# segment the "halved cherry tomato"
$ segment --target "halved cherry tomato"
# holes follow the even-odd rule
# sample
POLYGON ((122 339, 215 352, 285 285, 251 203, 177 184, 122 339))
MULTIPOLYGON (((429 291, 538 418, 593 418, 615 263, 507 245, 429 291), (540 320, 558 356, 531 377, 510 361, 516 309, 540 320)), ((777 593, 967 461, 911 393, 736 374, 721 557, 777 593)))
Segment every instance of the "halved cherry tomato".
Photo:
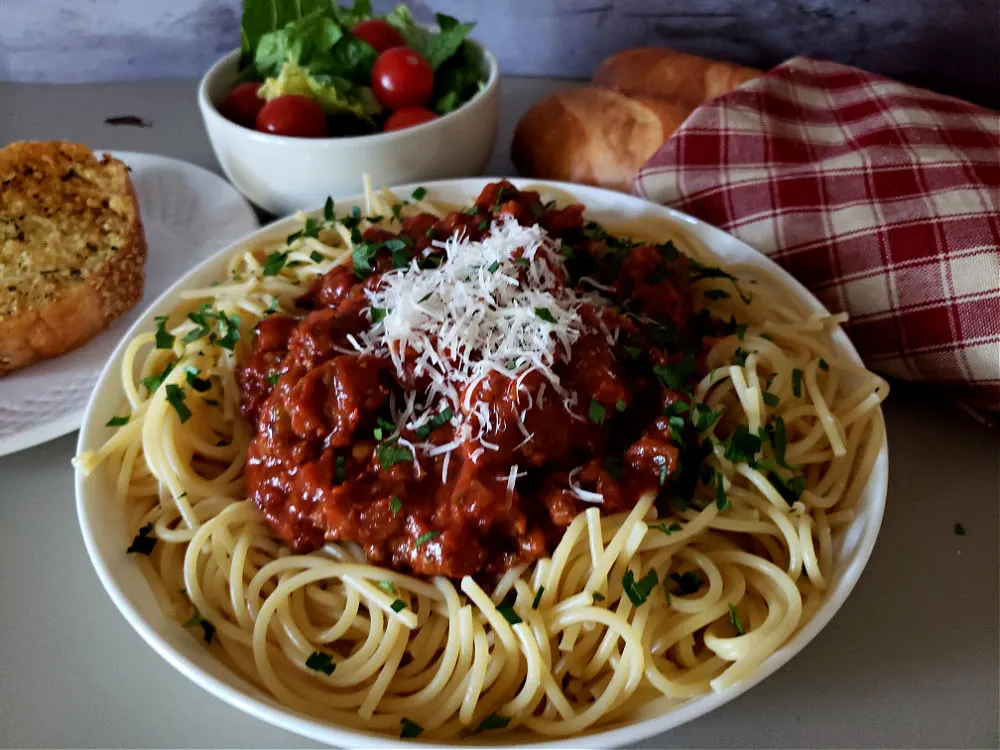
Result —
POLYGON ((386 21, 381 19, 371 19, 357 24, 351 31, 355 37, 367 43, 380 53, 392 48, 403 46, 405 41, 399 31, 386 21))
POLYGON ((289 94, 277 97, 267 102, 257 115, 256 122, 256 130, 284 136, 312 138, 320 138, 328 136, 327 120, 323 110, 312 100, 302 96, 289 94))
POLYGON ((383 52, 376 60, 372 68, 371 87, 378 102, 388 109, 393 110, 414 106, 419 107, 425 106, 429 101, 433 92, 434 82, 434 73, 430 65, 421 55, 405 47, 396 47, 383 52))
POLYGON ((261 85, 258 81, 240 84, 233 88, 224 100, 219 108, 220 113, 228 119, 238 124, 249 128, 253 128, 258 114, 265 104, 265 100, 259 97, 257 93, 261 85))
POLYGON ((403 129, 427 122, 439 118, 434 112, 422 107, 404 107, 393 113, 386 121, 383 128, 384 132, 403 129))

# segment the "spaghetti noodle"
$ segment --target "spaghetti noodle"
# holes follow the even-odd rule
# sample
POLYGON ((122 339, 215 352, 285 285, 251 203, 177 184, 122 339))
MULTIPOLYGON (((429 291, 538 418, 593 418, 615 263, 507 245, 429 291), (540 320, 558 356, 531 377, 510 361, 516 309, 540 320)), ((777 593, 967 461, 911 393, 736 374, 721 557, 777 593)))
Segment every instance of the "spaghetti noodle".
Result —
MULTIPOLYGON (((593 503, 570 522, 550 555, 517 564, 491 578, 420 577, 369 563, 358 544, 332 541, 305 555, 292 553, 246 494, 246 461, 254 430, 241 416, 237 372, 256 324, 274 312, 295 313, 295 300, 333 267, 350 262, 359 237, 351 228, 394 227, 420 211, 442 218, 449 208, 417 196, 406 202, 368 187, 366 211, 337 220, 329 204, 324 216, 311 218, 285 244, 238 250, 218 284, 183 292, 184 303, 127 346, 120 370, 128 411, 110 422, 118 428, 100 449, 75 459, 82 471, 107 470, 136 537, 131 548, 165 610, 199 634, 229 667, 291 708, 340 725, 436 741, 520 726, 546 736, 570 736, 620 721, 657 696, 683 700, 744 681, 817 610, 832 575, 836 529, 849 523, 884 440, 880 404, 889 390, 883 380, 838 354, 829 337, 842 317, 809 312, 755 266, 699 273, 692 289, 716 317, 733 323, 706 351, 704 373, 691 389, 690 412, 672 414, 695 424, 706 449, 699 482, 687 502, 666 506, 646 491, 628 512, 605 514, 593 503)), ((709 251, 678 237, 697 268, 708 269, 709 251)), ((633 233, 662 234, 663 227, 635 226, 633 233)))

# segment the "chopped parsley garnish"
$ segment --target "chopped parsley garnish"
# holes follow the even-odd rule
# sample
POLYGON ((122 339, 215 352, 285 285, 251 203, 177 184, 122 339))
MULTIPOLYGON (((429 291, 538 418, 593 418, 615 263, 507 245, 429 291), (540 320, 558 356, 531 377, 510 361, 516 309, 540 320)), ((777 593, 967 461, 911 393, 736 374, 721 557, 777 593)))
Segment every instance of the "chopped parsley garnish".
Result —
POLYGON ((517 614, 512 605, 504 603, 498 606, 497 610, 509 624, 514 625, 523 622, 522 618, 517 614))
POLYGON ((545 588, 544 586, 540 586, 534 597, 532 604, 532 609, 537 610, 544 592, 545 588))
POLYGON ((636 581, 634 574, 631 570, 628 570, 623 577, 622 582, 623 590, 633 605, 638 607, 645 603, 650 593, 654 587, 659 581, 658 576, 655 570, 651 570, 642 578, 636 581))
POLYGON ((767 432, 774 451, 775 457, 779 465, 787 468, 786 457, 787 442, 785 425, 782 417, 777 417, 767 431, 767 432))
POLYGON ((397 515, 402 508, 402 502, 397 495, 393 495, 390 500, 389 505, 391 511, 393 515, 397 515))
POLYGON ((390 581, 386 580, 382 580, 377 583, 378 588, 388 594, 395 595, 396 591, 394 584, 390 581))
POLYGON ((352 255, 353 268, 356 275, 361 279, 365 279, 373 272, 372 262, 380 245, 362 242, 356 243, 352 255))
POLYGON ((650 525, 649 528, 654 529, 668 535, 682 530, 682 524, 675 522, 668 525, 665 523, 659 523, 650 525))
POLYGON ((622 348, 631 359, 635 360, 639 359, 642 355, 642 350, 636 347, 627 345, 623 345, 622 348))
POLYGON ((953 528, 955 536, 966 536, 966 531, 964 527, 961 523, 955 523, 953 528))
POLYGON ((615 407, 617 412, 623 412, 627 409, 627 404, 625 400, 619 399, 616 403, 615 407))
POLYGON ((594 602, 601 602, 605 601, 605 597, 600 593, 595 591, 596 592, 592 592, 592 598, 594 602))
POLYGON ((111 427, 115 427, 122 426, 128 424, 130 417, 126 415, 127 416, 115 416, 108 420, 105 426, 111 427))
POLYGON ((745 366, 748 354, 741 346, 734 351, 733 358, 734 363, 740 366, 745 366))
POLYGON ((169 333, 166 329, 167 316, 155 316, 156 327, 155 344, 156 349, 172 349, 175 341, 175 336, 169 333))
POLYGON ((420 725, 404 717, 401 720, 401 727, 400 738, 416 738, 422 733, 423 729, 420 725))
POLYGON ((763 401, 765 405, 772 407, 778 406, 780 402, 780 398, 775 394, 765 391, 762 395, 763 401))
POLYGON ((240 316, 235 314, 230 317, 223 311, 218 312, 219 329, 223 336, 217 337, 213 334, 212 338, 222 347, 233 352, 236 344, 241 339, 240 330, 241 320, 240 316))
POLYGON ((702 587, 702 579, 696 573, 688 571, 682 574, 671 573, 668 578, 677 585, 673 593, 676 595, 687 595, 695 593, 702 587))
POLYGON ((429 420, 427 424, 421 426, 416 432, 418 437, 425 438, 433 432, 447 423, 453 418, 453 411, 451 407, 446 408, 429 420))
POLYGON ((678 446, 683 446, 684 442, 683 430, 685 425, 685 418, 678 416, 671 416, 668 420, 669 429, 673 443, 678 446))
POLYGON ((489 220, 484 219, 477 224, 477 230, 482 231, 486 230, 489 226, 489 220))
POLYGON ((672 390, 684 390, 696 370, 693 355, 687 354, 683 359, 677 362, 664 365, 660 365, 653 368, 654 373, 664 386, 672 390))
POLYGON ((720 512, 725 510, 730 507, 730 502, 725 492, 722 472, 716 472, 715 505, 720 512))
POLYGON ((548 323, 555 324, 556 320, 550 311, 546 308, 535 308, 534 312, 537 317, 548 323))
POLYGON ((490 713, 479 725, 474 733, 479 733, 485 731, 502 729, 507 727, 511 718, 495 713, 490 713))
POLYGON ((739 280, 731 274, 719 268, 705 265, 693 258, 689 258, 691 269, 691 280, 695 281, 712 278, 722 278, 730 281, 740 297, 745 303, 749 304, 753 296, 744 294, 739 284, 739 280))
POLYGON ((659 486, 662 487, 664 486, 668 477, 668 468, 665 463, 660 469, 658 480, 659 486))
POLYGON ((730 620, 738 635, 741 636, 745 634, 745 629, 735 608, 731 602, 728 606, 730 620))
POLYGON ((289 254, 287 251, 275 251, 268 256, 262 268, 262 274, 265 276, 276 276, 282 269, 285 265, 289 254))
POLYGON ((767 475, 768 479, 786 502, 790 505, 795 502, 800 498, 806 487, 806 478, 802 475, 794 475, 787 479, 776 471, 770 471, 767 475))
POLYGON ((315 671, 321 672, 329 676, 333 673, 336 667, 330 655, 326 653, 318 651, 313 651, 307 659, 305 663, 306 667, 315 671))
POLYGON ((603 424, 606 418, 606 411, 605 407, 595 400, 592 400, 589 406, 588 415, 590 421, 598 425, 603 424))
POLYGON ((315 250, 310 253, 310 258, 314 263, 318 263, 324 261, 324 256, 318 251, 315 250))
POLYGON ((818 365, 821 370, 825 371, 829 371, 829 365, 824 359, 820 358, 818 362, 818 365))
POLYGON ((718 421, 725 411, 724 407, 717 410, 713 410, 702 404, 696 402, 692 414, 692 421, 697 432, 704 433, 711 429, 718 421))
POLYGON ((417 548, 421 547, 428 542, 440 536, 441 531, 433 530, 422 534, 417 538, 416 543, 417 548))
POLYGON ((275 372, 267 375, 266 378, 267 383, 273 386, 277 384, 280 377, 280 373, 275 372))
POLYGON ((390 607, 393 611, 397 613, 403 610, 407 606, 403 600, 397 598, 391 603, 390 607))
POLYGON ((347 479, 346 462, 346 457, 342 455, 336 457, 336 468, 333 479, 336 484, 341 484, 347 479))
POLYGON ((196 391, 201 393, 205 392, 211 388, 211 383, 209 380, 198 377, 199 370, 192 366, 190 366, 185 368, 186 375, 185 375, 187 383, 196 391))
POLYGON ((335 205, 331 196, 328 196, 324 204, 323 211, 323 216, 325 221, 330 222, 334 221, 335 217, 335 205))
POLYGON ((487 271, 492 274, 496 272, 499 269, 500 265, 499 261, 495 261, 487 267, 487 271))
POLYGON ((182 389, 175 384, 168 384, 166 387, 166 401, 173 407, 182 423, 186 422, 192 415, 190 410, 185 403, 185 395, 182 389))
POLYGON ((377 456, 382 467, 387 469, 398 463, 413 461, 413 456, 409 449, 398 444, 397 440, 390 441, 381 443, 376 449, 377 456))
POLYGON ((793 395, 798 398, 801 398, 802 394, 802 382, 803 372, 801 369, 795 368, 792 372, 792 385, 793 395))
POLYGON ((148 523, 139 529, 137 534, 132 541, 126 552, 146 555, 150 555, 157 541, 155 537, 150 536, 153 529, 153 523, 148 523))
POLYGON ((614 479, 618 480, 622 479, 624 475, 623 462, 621 458, 616 456, 606 456, 602 464, 605 472, 614 479))
POLYGON ((200 626, 203 632, 203 638, 206 643, 211 644, 216 629, 213 624, 206 619, 200 616, 196 609, 193 616, 183 623, 183 627, 190 628, 200 626))
POLYGON ((761 450, 761 440, 759 436, 751 433, 746 425, 741 424, 736 427, 733 436, 725 443, 725 457, 729 460, 735 462, 745 462, 753 466, 756 454, 761 450))
POLYGON ((418 201, 423 200, 427 192, 425 188, 421 186, 416 188, 412 193, 411 196, 413 200, 418 201))
POLYGON ((317 238, 319 233, 320 225, 313 217, 307 217, 304 222, 303 233, 303 237, 317 238))
POLYGON ((389 312, 387 308, 370 307, 372 324, 381 322, 385 319, 389 312))

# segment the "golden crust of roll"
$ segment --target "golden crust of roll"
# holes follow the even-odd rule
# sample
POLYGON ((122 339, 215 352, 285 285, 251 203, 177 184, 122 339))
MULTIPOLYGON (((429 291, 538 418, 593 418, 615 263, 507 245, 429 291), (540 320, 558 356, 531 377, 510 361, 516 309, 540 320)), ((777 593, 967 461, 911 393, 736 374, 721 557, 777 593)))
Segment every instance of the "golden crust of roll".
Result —
POLYGON ((516 127, 512 145, 511 158, 519 173, 525 176, 594 185, 628 192, 638 170, 690 114, 690 107, 648 97, 631 97, 615 91, 592 87, 561 90, 541 100, 524 115, 516 127))
POLYGON ((761 74, 759 70, 725 62, 712 60, 663 48, 644 47, 625 50, 605 59, 595 70, 592 79, 593 85, 637 96, 651 96, 686 104, 692 108, 728 92, 761 74))

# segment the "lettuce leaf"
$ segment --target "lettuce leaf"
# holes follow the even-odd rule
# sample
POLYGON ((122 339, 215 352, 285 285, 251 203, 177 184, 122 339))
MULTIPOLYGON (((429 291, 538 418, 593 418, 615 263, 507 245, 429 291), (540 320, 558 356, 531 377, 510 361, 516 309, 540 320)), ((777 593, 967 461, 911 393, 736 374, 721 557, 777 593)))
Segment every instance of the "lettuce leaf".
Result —
POLYGON ((373 128, 375 115, 379 114, 381 110, 370 89, 353 85, 350 81, 339 77, 322 74, 312 74, 292 60, 288 60, 283 65, 279 75, 267 78, 262 85, 258 94, 269 101, 281 95, 293 94, 307 97, 317 102, 327 115, 351 115, 364 121, 373 128))
POLYGON ((243 0, 243 8, 241 24, 241 57, 240 66, 242 72, 252 66, 258 44, 265 34, 285 27, 289 22, 296 21, 316 11, 331 7, 331 0, 297 0, 293 3, 286 0, 243 0))
POLYGON ((432 109, 440 115, 449 113, 470 99, 485 86, 485 62, 480 48, 463 41, 458 53, 453 56, 440 67, 435 76, 435 88, 432 109))

